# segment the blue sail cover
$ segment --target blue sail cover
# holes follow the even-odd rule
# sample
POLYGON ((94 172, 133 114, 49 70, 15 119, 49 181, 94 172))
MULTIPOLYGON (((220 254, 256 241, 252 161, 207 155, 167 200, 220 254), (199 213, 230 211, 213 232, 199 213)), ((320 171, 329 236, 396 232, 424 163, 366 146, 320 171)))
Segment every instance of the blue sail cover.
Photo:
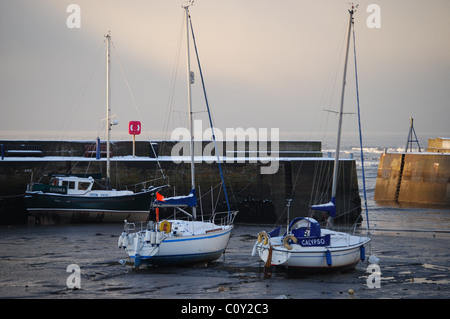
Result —
POLYGON ((289 225, 289 230, 297 239, 298 244, 304 247, 318 247, 316 246, 324 247, 329 246, 331 238, 329 233, 323 236, 322 237, 320 225, 315 219, 306 217, 298 217, 293 219, 289 225))
POLYGON ((336 214, 335 200, 334 196, 329 203, 323 204, 313 205, 312 204, 311 209, 318 211, 323 211, 327 212, 330 216, 334 218, 336 214))
POLYGON ((196 193, 195 189, 192 189, 189 195, 185 196, 181 196, 169 197, 165 198, 162 196, 158 194, 157 198, 154 202, 153 206, 156 207, 192 207, 196 206, 197 199, 196 198, 196 193))
POLYGON ((309 228, 309 235, 307 236, 314 236, 312 237, 320 236, 321 234, 321 229, 319 224, 315 219, 306 217, 296 217, 290 222, 289 227, 289 231, 293 232, 296 237, 304 236, 305 228, 309 228), (307 222, 302 224, 303 227, 297 228, 300 226, 296 223, 305 221, 307 222), (307 227, 304 226, 307 225, 307 227))

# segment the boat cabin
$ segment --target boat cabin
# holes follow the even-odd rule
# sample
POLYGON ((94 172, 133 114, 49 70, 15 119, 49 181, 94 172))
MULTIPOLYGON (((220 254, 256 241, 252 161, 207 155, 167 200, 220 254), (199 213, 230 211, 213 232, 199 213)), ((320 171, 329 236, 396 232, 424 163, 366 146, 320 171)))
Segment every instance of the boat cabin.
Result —
POLYGON ((55 176, 51 179, 49 184, 35 183, 31 185, 31 191, 41 192, 46 193, 67 194, 72 195, 82 195, 86 194, 91 191, 95 180, 91 177, 85 178, 74 176, 55 176))
POLYGON ((63 187, 67 189, 67 194, 84 194, 88 192, 92 189, 94 183, 94 179, 92 177, 84 178, 79 177, 75 176, 56 176, 51 179, 50 183, 51 185, 63 187))

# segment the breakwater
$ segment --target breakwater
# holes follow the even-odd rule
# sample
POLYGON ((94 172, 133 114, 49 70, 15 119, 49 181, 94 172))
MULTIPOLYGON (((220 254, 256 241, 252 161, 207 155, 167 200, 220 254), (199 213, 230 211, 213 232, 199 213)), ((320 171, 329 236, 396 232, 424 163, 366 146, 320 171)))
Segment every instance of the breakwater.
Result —
POLYGON ((443 205, 450 206, 450 154, 424 153, 385 153, 381 155, 377 177, 374 200, 380 202, 386 201, 396 202, 443 205))
POLYGON ((410 203, 439 205, 450 206, 450 139, 446 138, 430 139, 426 152, 404 153, 385 153, 381 155, 378 170, 375 189, 374 200, 378 202, 387 202, 410 203))
MULTIPOLYGON (((322 157, 321 143, 316 141, 280 141, 276 155, 269 142, 265 161, 260 160, 258 151, 254 151, 247 142, 242 149, 237 146, 230 152, 225 150, 225 143, 220 144, 219 148, 225 156, 223 167, 232 208, 240 211, 235 222, 258 223, 284 223, 287 217, 286 210, 286 198, 293 198, 290 213, 290 218, 309 215, 309 205, 329 201, 334 158, 322 157), (260 168, 270 166, 273 161, 277 161, 277 170, 272 174, 262 174, 260 168)), ((8 223, 11 219, 18 219, 22 222, 26 221, 26 213, 21 198, 30 182, 46 182, 51 174, 79 174, 89 176, 105 176, 106 165, 105 152, 103 146, 100 159, 95 158, 95 142, 88 141, 0 141, 4 146, 5 157, 0 162, 0 188, 1 204, 0 210, 2 223, 8 223)), ((174 141, 136 142, 134 158, 132 154, 132 143, 128 141, 114 141, 111 150, 111 187, 118 189, 127 189, 135 191, 151 186, 162 185, 172 186, 164 190, 166 196, 188 194, 190 190, 190 164, 178 157, 171 156, 172 149, 178 142, 174 141)), ((338 219, 354 220, 360 216, 360 201, 355 161, 351 159, 342 159, 339 174, 337 212, 338 219)), ((207 214, 215 207, 224 205, 224 196, 220 192, 220 180, 216 161, 207 161, 204 157, 196 156, 196 179, 198 187, 198 194, 202 199, 200 210, 207 214)), ((210 142, 198 142, 196 147, 203 150, 210 142)), ((102 187, 102 178, 95 187, 102 187)))

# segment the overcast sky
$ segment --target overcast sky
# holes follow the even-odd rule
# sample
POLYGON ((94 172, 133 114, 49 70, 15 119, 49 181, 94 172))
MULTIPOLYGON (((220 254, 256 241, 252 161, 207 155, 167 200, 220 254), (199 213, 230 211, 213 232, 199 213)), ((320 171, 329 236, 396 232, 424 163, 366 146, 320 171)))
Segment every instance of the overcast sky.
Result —
MULTIPOLYGON (((105 34, 110 30, 114 47, 112 51, 112 110, 120 124, 114 129, 119 136, 127 136, 128 121, 142 120, 144 133, 138 139, 154 138, 185 123, 186 102, 185 43, 178 49, 183 31, 183 0, 38 0, 0 0, 0 138, 31 138, 45 136, 67 139, 79 138, 79 131, 91 131, 93 136, 104 133, 102 120, 105 116, 105 34), (72 13, 65 11, 70 3, 79 4, 81 28, 69 28, 66 21, 72 13)), ((217 128, 279 128, 281 136, 302 137, 301 132, 312 132, 334 128, 335 116, 322 109, 338 109, 342 75, 345 33, 348 21, 348 0, 305 1, 301 0, 197 0, 190 9, 209 99, 217 128)), ((414 117, 416 132, 450 132, 450 0, 372 0, 360 1, 355 17, 356 45, 363 130, 369 132, 408 132, 409 117, 414 117), (367 20, 371 14, 366 8, 371 4, 377 4, 380 9, 380 28, 369 28, 367 20)), ((346 98, 346 112, 355 112, 354 59, 350 54, 346 98)), ((198 113, 203 110, 199 97, 200 76, 196 71, 194 104, 198 113)), ((349 122, 357 118, 353 115, 347 115, 349 122)))

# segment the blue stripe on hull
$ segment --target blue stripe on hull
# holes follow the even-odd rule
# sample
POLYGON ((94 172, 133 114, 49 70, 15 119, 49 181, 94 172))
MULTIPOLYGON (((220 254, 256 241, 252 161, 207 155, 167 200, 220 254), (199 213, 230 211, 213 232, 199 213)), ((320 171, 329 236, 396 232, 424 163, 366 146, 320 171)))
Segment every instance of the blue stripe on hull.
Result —
POLYGON ((147 258, 145 257, 139 257, 139 261, 137 263, 135 257, 135 266, 142 264, 163 266, 174 265, 191 264, 201 262, 206 262, 213 261, 219 258, 222 254, 224 250, 219 250, 219 251, 208 253, 203 253, 187 255, 182 255, 160 256, 155 256, 147 258))
POLYGON ((164 241, 166 243, 170 243, 186 241, 201 240, 208 239, 212 238, 219 237, 226 235, 230 233, 232 229, 229 229, 229 230, 223 233, 216 234, 212 233, 212 235, 204 236, 199 236, 185 237, 181 237, 178 239, 169 238, 164 241))

